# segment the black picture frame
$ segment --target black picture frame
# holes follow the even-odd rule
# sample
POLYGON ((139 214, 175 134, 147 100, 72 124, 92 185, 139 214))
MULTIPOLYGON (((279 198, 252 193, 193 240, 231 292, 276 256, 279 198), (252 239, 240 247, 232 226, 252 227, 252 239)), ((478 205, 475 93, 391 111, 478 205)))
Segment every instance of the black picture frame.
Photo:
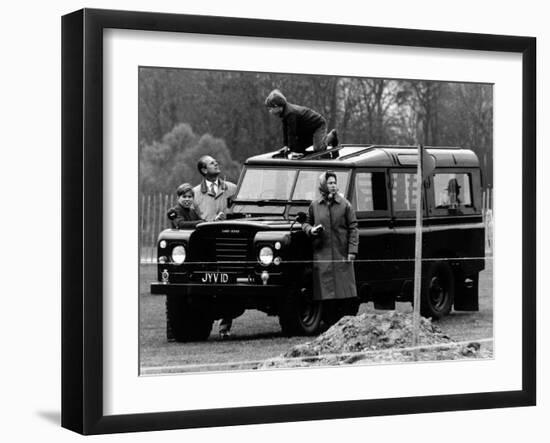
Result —
POLYGON ((95 434, 329 419, 536 405, 536 162, 535 151, 536 129, 536 39, 531 37, 506 36, 342 25, 156 13, 83 9, 62 17, 62 410, 62 426, 83 434, 95 434), (267 405, 263 406, 106 416, 103 411, 103 295, 103 228, 102 224, 103 166, 103 30, 120 29, 327 41, 433 48, 446 48, 517 53, 522 54, 522 157, 523 161, 522 192, 523 199, 522 216, 522 389, 514 391, 314 403, 267 405))

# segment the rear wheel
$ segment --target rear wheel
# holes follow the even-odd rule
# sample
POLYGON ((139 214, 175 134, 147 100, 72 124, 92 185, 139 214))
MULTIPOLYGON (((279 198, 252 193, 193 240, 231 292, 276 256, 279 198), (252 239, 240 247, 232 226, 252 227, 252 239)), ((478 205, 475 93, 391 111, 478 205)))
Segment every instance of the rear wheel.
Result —
POLYGON ((314 335, 320 332, 322 319, 323 305, 321 301, 313 300, 312 295, 311 287, 306 287, 292 291, 283 302, 279 315, 279 322, 284 334, 289 336, 296 335, 314 335))
POLYGON ((433 319, 439 319, 449 314, 453 304, 455 288, 453 272, 447 262, 435 262, 429 268, 426 277, 423 282, 422 286, 421 301, 421 315, 425 317, 430 317, 433 319))
POLYGON ((204 303, 193 302, 184 296, 166 295, 166 331, 168 341, 186 342, 191 341, 202 341, 208 339, 213 325, 213 319, 207 307, 204 303))

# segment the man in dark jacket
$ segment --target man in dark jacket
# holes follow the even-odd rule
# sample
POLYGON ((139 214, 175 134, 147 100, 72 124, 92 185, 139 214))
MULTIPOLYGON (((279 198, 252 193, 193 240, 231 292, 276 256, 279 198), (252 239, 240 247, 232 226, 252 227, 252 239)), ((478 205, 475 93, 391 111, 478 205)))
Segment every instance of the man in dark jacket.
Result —
POLYGON ((293 104, 288 102, 283 94, 278 89, 274 89, 265 100, 265 104, 271 114, 275 115, 281 118, 283 126, 283 151, 289 150, 294 153, 301 154, 305 153, 306 148, 313 145, 315 152, 327 150, 327 145, 336 146, 338 143, 335 129, 327 135, 327 127, 325 118, 320 114, 313 110, 306 107, 293 104))

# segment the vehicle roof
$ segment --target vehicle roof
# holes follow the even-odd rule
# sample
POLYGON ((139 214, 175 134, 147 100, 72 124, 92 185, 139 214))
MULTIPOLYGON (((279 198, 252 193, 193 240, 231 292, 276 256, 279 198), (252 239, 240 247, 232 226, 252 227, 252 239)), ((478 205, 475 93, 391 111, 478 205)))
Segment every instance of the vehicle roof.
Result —
MULTIPOLYGON (((371 145, 341 145, 328 151, 308 154, 299 159, 276 158, 277 151, 271 152, 251 157, 245 161, 245 165, 278 166, 299 166, 344 167, 416 167, 418 146, 371 145), (335 159, 327 158, 329 153, 338 151, 339 157, 335 159)), ((479 167, 479 161, 477 155, 471 150, 458 147, 439 147, 425 146, 426 152, 434 158, 436 167, 479 167)))

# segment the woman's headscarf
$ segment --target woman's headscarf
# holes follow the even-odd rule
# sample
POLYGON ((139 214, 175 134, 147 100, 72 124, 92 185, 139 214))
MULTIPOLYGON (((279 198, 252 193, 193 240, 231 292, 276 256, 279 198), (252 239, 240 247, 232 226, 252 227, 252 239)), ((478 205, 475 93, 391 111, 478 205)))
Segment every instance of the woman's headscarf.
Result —
POLYGON ((333 195, 330 195, 327 184, 327 182, 330 177, 334 177, 336 181, 337 179, 336 174, 332 171, 326 171, 319 176, 319 189, 322 196, 327 199, 332 199, 333 195))

